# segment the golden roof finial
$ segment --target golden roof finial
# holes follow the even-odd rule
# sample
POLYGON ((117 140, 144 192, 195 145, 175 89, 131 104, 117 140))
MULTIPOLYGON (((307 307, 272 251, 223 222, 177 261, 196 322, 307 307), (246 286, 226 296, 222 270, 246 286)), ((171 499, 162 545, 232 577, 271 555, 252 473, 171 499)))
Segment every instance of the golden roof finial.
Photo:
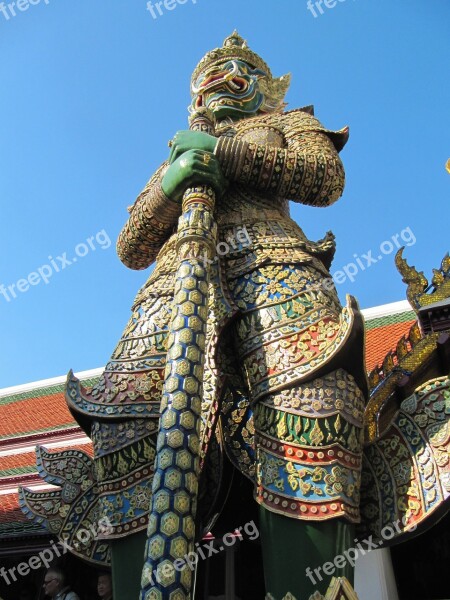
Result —
POLYGON ((396 254, 395 259, 395 263, 404 283, 408 284, 406 295, 413 309, 417 311, 421 306, 418 300, 419 296, 423 295, 428 285, 428 281, 422 272, 418 272, 414 266, 409 266, 407 262, 403 257, 404 246, 396 254))
POLYGON ((433 277, 431 281, 431 287, 423 272, 418 272, 414 266, 409 266, 407 262, 402 255, 404 248, 401 248, 397 253, 395 259, 396 266, 402 276, 403 280, 408 286, 406 295, 411 305, 416 312, 421 308, 446 299, 450 297, 450 257, 448 253, 444 256, 439 269, 433 269, 433 277), (431 291, 428 290, 432 287, 431 291))

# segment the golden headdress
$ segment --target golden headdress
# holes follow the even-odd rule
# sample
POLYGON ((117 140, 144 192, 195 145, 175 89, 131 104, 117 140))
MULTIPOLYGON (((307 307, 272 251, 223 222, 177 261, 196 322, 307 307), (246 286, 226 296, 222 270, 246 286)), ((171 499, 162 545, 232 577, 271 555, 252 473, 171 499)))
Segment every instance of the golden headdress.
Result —
POLYGON ((191 83, 191 91, 200 74, 225 61, 238 60, 244 61, 252 67, 259 69, 266 74, 259 79, 260 87, 268 102, 274 109, 282 106, 283 99, 289 87, 290 81, 290 74, 284 75, 278 78, 274 78, 268 65, 262 58, 248 47, 246 41, 235 31, 225 39, 222 47, 209 51, 200 61, 192 74, 191 83))

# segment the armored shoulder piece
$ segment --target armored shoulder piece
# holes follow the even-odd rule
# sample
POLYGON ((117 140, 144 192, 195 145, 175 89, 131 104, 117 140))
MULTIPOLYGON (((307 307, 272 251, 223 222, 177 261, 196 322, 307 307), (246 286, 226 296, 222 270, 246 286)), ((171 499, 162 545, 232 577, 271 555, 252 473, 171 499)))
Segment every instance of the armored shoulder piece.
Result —
POLYGON ((271 113, 238 122, 235 127, 236 136, 240 138, 244 137, 246 138, 250 137, 252 131, 255 139, 247 141, 256 141, 259 132, 264 129, 269 131, 278 132, 283 138, 285 142, 292 141, 298 142, 299 136, 305 133, 321 133, 326 135, 333 143, 336 150, 340 152, 348 141, 349 135, 349 127, 345 127, 337 131, 326 129, 314 115, 314 108, 311 106, 307 106, 282 113, 271 113))
POLYGON ((220 137, 215 150, 226 177, 233 181, 245 184, 258 191, 272 193, 276 196, 310 205, 325 206, 332 204, 341 196, 344 186, 345 178, 343 166, 337 152, 343 147, 348 138, 348 127, 338 131, 328 130, 311 114, 311 110, 299 109, 283 113, 274 113, 260 116, 237 123, 234 130, 234 138, 228 135, 220 137))

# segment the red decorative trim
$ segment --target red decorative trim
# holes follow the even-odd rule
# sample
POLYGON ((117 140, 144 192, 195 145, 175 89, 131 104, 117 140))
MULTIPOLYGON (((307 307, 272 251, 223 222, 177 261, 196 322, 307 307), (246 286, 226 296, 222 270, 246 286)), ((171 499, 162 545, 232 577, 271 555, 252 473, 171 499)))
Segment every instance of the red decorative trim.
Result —
POLYGON ((342 516, 346 517, 349 522, 359 523, 360 519, 359 508, 355 508, 336 500, 321 500, 319 505, 314 503, 283 496, 270 491, 265 490, 262 486, 257 486, 255 493, 255 500, 266 508, 272 512, 289 516, 297 519, 312 520, 326 520, 342 516))
MULTIPOLYGON (((45 483, 41 477, 36 473, 32 474, 28 473, 11 477, 2 478, 0 481, 0 490, 22 486, 27 486, 35 484, 43 485, 45 483)), ((1 494, 0 496, 0 503, 1 501, 1 494)), ((49 489, 51 487, 49 484, 49 489)), ((10 492, 13 493, 13 491, 10 492)))
POLYGON ((299 463, 307 465, 322 464, 330 464, 330 462, 337 462, 346 467, 356 470, 360 470, 362 457, 342 448, 339 444, 335 444, 318 447, 306 447, 300 448, 298 445, 281 442, 259 433, 255 437, 256 444, 259 445, 271 454, 281 457, 295 463, 299 463))
POLYGON ((12 450, 21 448, 30 445, 44 444, 50 442, 62 442, 76 439, 81 436, 87 437, 79 426, 71 426, 66 428, 35 433, 27 435, 21 435, 13 438, 9 438, 0 440, 0 450, 12 450))

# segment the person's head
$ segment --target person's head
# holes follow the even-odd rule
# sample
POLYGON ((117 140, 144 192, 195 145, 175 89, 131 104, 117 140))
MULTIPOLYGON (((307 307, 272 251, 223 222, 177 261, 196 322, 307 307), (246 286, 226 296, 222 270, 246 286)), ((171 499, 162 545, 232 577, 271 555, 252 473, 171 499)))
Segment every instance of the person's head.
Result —
POLYGON ((192 76, 191 85, 191 91, 193 99, 189 110, 192 114, 199 108, 205 106, 211 110, 218 121, 229 119, 236 120, 262 113, 281 111, 284 106, 284 96, 289 86, 290 78, 289 74, 279 78, 273 78, 269 67, 262 58, 248 48, 246 42, 235 32, 224 41, 223 46, 207 53, 198 64, 192 76))
POLYGON ((109 600, 112 596, 112 579, 110 573, 103 572, 98 575, 97 586, 97 591, 99 596, 101 600, 109 600))
POLYGON ((53 598, 65 587, 65 574, 59 567, 53 567, 48 569, 45 575, 43 585, 45 594, 53 598))

